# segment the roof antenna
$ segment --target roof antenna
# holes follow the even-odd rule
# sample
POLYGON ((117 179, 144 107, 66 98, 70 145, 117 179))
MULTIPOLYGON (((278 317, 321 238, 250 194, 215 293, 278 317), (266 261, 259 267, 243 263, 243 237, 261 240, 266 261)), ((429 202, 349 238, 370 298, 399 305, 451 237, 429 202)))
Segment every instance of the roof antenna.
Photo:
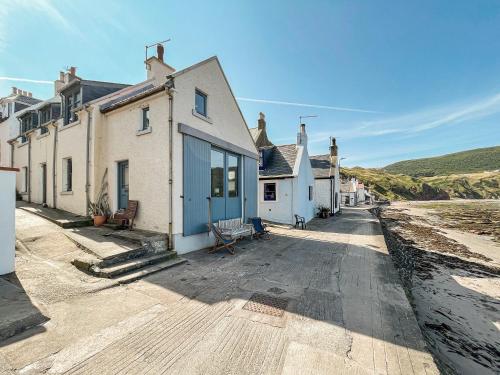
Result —
POLYGON ((145 61, 147 61, 148 57, 148 49, 152 47, 158 46, 159 45, 163 45, 168 42, 172 40, 171 39, 170 37, 169 39, 162 41, 154 43, 150 45, 146 45, 145 48, 145 61))

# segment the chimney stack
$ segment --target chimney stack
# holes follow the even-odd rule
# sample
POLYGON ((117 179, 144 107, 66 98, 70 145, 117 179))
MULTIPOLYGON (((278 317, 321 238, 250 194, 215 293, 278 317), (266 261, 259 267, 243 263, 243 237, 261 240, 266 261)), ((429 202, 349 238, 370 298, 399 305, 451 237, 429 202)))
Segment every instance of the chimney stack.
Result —
POLYGON ((265 129, 266 127, 265 114, 261 112, 259 114, 258 125, 258 129, 261 130, 265 129))
POLYGON ((157 58, 162 62, 164 62, 164 48, 162 44, 157 44, 157 58))
POLYGON ((331 139, 330 152, 331 167, 334 168, 336 168, 338 164, 338 147, 336 144, 336 139, 332 137, 331 139))
POLYGON ((297 138, 297 143, 298 147, 300 145, 307 149, 307 142, 308 144, 307 136, 305 128, 305 124, 300 124, 299 133, 298 131, 297 138))

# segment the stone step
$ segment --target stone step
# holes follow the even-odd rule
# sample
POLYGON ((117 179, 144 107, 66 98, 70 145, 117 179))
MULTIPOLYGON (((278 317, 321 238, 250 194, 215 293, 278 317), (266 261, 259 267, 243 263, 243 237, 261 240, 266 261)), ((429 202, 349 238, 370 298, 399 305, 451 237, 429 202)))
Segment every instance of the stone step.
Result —
POLYGON ((176 258, 171 259, 164 262, 154 264, 123 275, 115 279, 118 283, 123 284, 127 284, 154 273, 176 266, 187 262, 187 260, 182 258, 176 258))
POLYGON ((146 267, 150 265, 166 261, 174 258, 178 255, 173 251, 169 251, 158 254, 136 258, 117 263, 110 265, 101 264, 100 266, 95 266, 91 267, 90 272, 94 275, 99 277, 110 278, 114 278, 120 275, 146 267))

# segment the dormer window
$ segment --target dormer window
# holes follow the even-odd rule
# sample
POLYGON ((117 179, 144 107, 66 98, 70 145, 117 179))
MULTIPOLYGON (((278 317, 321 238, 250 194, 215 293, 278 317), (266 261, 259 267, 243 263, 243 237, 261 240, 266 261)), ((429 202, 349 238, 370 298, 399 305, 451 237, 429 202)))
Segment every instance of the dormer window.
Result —
POLYGON ((75 111, 76 109, 80 107, 81 103, 81 96, 80 91, 79 91, 71 93, 66 96, 65 97, 65 108, 64 121, 64 125, 74 122, 78 120, 78 117, 75 111))
POLYGON ((202 116, 207 117, 207 95, 199 90, 197 90, 199 89, 195 90, 195 112, 202 116))

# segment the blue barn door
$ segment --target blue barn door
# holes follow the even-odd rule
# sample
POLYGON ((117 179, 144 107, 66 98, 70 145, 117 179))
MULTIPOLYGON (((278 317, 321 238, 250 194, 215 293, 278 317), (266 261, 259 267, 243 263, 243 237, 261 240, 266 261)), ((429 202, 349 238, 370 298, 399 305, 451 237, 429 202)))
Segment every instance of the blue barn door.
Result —
POLYGON ((248 157, 244 157, 244 219, 246 223, 249 218, 257 216, 258 188, 257 160, 248 157))
POLYGON ((190 136, 184 135, 183 164, 183 232, 184 236, 192 235, 209 231, 207 225, 209 221, 209 202, 211 181, 210 176, 211 144, 201 140, 190 136))

